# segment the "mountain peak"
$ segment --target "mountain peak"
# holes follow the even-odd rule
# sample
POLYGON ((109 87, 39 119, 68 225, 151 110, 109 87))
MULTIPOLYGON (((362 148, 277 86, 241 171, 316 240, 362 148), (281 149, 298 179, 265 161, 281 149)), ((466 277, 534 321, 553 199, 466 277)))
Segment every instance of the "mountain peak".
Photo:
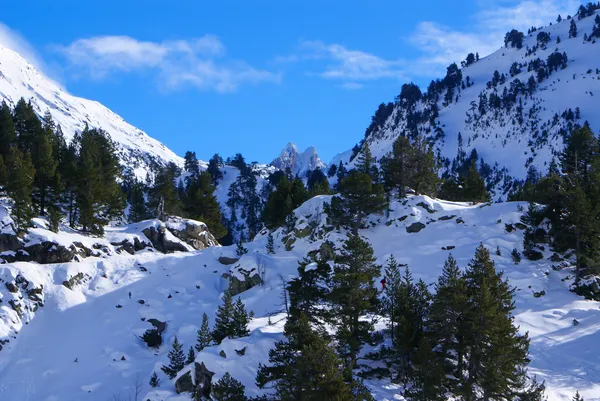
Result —
POLYGON ((302 177, 306 176, 307 172, 320 168, 324 168, 326 165, 318 156, 316 148, 312 146, 308 147, 304 152, 298 152, 298 149, 295 143, 289 142, 282 150, 279 157, 275 159, 271 162, 271 165, 282 170, 289 168, 293 174, 302 177))

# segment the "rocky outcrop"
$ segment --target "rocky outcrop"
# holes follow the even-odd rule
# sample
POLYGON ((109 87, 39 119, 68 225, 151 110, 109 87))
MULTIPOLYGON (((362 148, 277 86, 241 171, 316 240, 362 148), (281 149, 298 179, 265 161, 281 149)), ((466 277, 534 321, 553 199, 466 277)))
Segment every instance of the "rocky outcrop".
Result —
POLYGON ((245 255, 240 259, 239 264, 238 264, 231 268, 228 275, 229 283, 229 287, 228 291, 234 296, 239 294, 263 283, 263 281, 260 275, 259 266, 255 256, 245 255))
POLYGON ((165 225, 158 225, 149 227, 143 230, 143 234, 149 239, 155 249, 163 253, 172 253, 178 251, 184 252, 189 250, 181 242, 170 240, 165 225))
POLYGON ((176 380, 175 387, 177 393, 179 394, 187 392, 192 393, 199 399, 209 399, 212 388, 212 378, 215 373, 208 370, 203 363, 194 362, 193 366, 176 380))
POLYGON ((132 255, 141 250, 146 248, 151 245, 141 241, 136 236, 133 241, 126 239, 120 242, 112 242, 111 245, 116 247, 116 251, 119 253, 124 251, 132 255))
POLYGON ((179 218, 177 217, 169 217, 166 222, 166 226, 173 234, 175 236, 197 250, 202 250, 212 246, 219 245, 218 241, 214 237, 210 232, 206 224, 197 221, 179 218))
POLYGON ((231 265, 237 263, 239 260, 239 258, 234 258, 222 255, 221 255, 218 260, 221 264, 226 265, 231 265))
POLYGON ((22 248, 23 245, 15 234, 3 233, 0 236, 0 252, 12 251, 16 251, 22 248))
POLYGON ((416 233, 420 231, 426 227, 425 224, 424 224, 420 222, 416 222, 406 227, 407 234, 408 233, 416 233))

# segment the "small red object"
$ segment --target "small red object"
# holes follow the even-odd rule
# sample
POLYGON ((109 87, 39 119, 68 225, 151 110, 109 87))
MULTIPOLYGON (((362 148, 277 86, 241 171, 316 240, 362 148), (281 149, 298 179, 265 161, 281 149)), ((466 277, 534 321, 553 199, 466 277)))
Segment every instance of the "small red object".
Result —
POLYGON ((385 289, 386 282, 386 278, 384 277, 380 282, 382 286, 382 291, 386 290, 385 289))

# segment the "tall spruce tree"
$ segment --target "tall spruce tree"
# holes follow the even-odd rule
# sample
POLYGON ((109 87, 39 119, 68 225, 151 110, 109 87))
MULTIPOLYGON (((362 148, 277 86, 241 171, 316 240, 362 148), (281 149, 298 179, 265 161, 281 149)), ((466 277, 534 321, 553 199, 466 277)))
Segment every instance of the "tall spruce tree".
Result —
POLYGON ((328 297, 332 307, 330 317, 336 328, 335 336, 338 343, 339 354, 344 361, 348 377, 356 366, 358 354, 364 344, 370 337, 374 323, 373 318, 364 318, 369 314, 377 311, 377 290, 374 286, 375 279, 380 273, 380 266, 376 265, 372 246, 356 234, 349 234, 340 254, 336 256, 333 272, 331 292, 328 297))
POLYGON ((8 194, 13 200, 12 215, 16 228, 17 232, 23 232, 29 225, 31 220, 34 216, 33 208, 31 202, 35 172, 31 159, 29 154, 25 154, 16 147, 10 147, 8 157, 6 163, 7 180, 6 185, 6 190, 8 194))
POLYGON ((245 386, 230 375, 227 371, 220 380, 213 386, 212 393, 212 399, 215 401, 245 401, 248 399, 245 395, 245 386))
POLYGON ((497 272, 488 250, 481 244, 476 250, 475 255, 469 264, 465 274, 466 289, 469 299, 465 319, 467 327, 465 338, 467 349, 466 369, 461 380, 461 393, 466 400, 475 400, 478 394, 485 400, 511 400, 514 392, 522 388, 525 381, 526 366, 529 361, 528 356, 529 339, 527 335, 519 335, 512 312, 515 308, 513 298, 515 289, 511 288, 501 273, 497 272))
POLYGON ((231 336, 234 332, 234 319, 235 309, 232 296, 229 291, 225 291, 223 298, 223 303, 218 308, 215 319, 215 325, 212 333, 212 337, 215 343, 220 344, 224 338, 231 336))
POLYGON ((313 331, 306 317, 302 315, 297 319, 287 322, 284 331, 286 339, 275 344, 274 348, 269 351, 269 365, 259 365, 256 382, 259 388, 270 388, 275 391, 274 400, 282 400, 355 401, 351 390, 344 380, 340 367, 341 363, 327 341, 320 332, 313 331))
POLYGON ((145 184, 136 181, 133 185, 130 191, 129 196, 129 202, 130 204, 128 218, 129 222, 135 223, 149 218, 149 214, 146 201, 145 194, 145 184))
POLYGON ((380 213, 385 209, 387 204, 383 186, 378 183, 373 183, 370 175, 353 169, 339 184, 341 197, 339 204, 343 211, 341 215, 345 221, 345 224, 350 223, 353 231, 355 233, 363 226, 366 216, 372 213, 380 213))
POLYGON ((331 267, 327 261, 321 260, 315 262, 307 258, 299 262, 298 271, 298 276, 289 281, 287 287, 287 292, 289 299, 289 309, 290 319, 296 319, 304 315, 311 323, 317 324, 325 318, 328 312, 324 306, 327 304, 330 292, 331 267))
POLYGON ((207 170, 211 177, 213 185, 216 186, 219 180, 223 178, 223 174, 220 169, 224 166, 223 160, 217 153, 210 158, 207 170))
POLYGON ((235 338, 244 337, 249 335, 248 324, 251 318, 252 314, 247 312, 244 304, 241 298, 238 298, 234 306, 232 325, 232 329, 230 337, 235 338))
POLYGON ((194 219, 203 221, 207 226, 210 232, 218 239, 222 238, 227 234, 227 230, 223 224, 220 206, 214 194, 215 188, 212 184, 210 173, 203 172, 188 178, 185 186, 184 211, 187 217, 194 219))
POLYGON ((171 379, 176 377, 177 373, 183 369, 185 365, 185 356, 182 348, 182 344, 179 342, 177 337, 175 337, 173 342, 171 351, 169 351, 168 355, 169 361, 169 365, 162 365, 161 370, 171 379))
POLYGON ((50 114, 47 112, 44 117, 44 124, 37 129, 33 137, 32 150, 32 160, 36 171, 34 183, 34 198, 38 207, 38 214, 45 215, 48 203, 53 203, 52 195, 54 195, 53 188, 57 182, 55 176, 57 172, 58 162, 55 151, 56 147, 53 143, 56 141, 55 130, 55 125, 50 114))
POLYGON ((16 145, 16 136, 14 124, 10 108, 3 100, 0 106, 0 156, 2 156, 5 161, 8 159, 9 151, 11 147, 16 145))
POLYGON ((209 320, 207 314, 203 313, 201 328, 197 331, 197 342, 195 348, 196 351, 198 352, 202 351, 205 347, 210 346, 213 340, 209 325, 209 320))
POLYGON ((184 159, 184 168, 186 172, 190 173, 192 177, 196 177, 200 174, 199 163, 195 152, 189 151, 188 150, 185 154, 184 159))

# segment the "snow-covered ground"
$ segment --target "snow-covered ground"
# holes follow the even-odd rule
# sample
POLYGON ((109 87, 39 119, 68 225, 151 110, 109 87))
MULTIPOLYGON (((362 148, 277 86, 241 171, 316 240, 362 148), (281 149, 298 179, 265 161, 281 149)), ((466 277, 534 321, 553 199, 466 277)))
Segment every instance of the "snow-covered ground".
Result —
MULTIPOLYGON (((228 371, 245 385, 249 395, 259 394, 254 382, 258 362, 267 362, 268 351, 282 336, 281 276, 287 279, 295 275, 298 261, 326 239, 340 244, 345 235, 334 231, 323 237, 318 234, 296 239, 290 252, 281 244, 284 234, 281 229, 275 233, 276 255, 265 254, 266 234, 259 235, 255 241, 246 245, 250 252, 236 264, 228 266, 217 262, 220 255, 233 256, 233 248, 215 247, 202 251, 166 255, 146 252, 85 259, 81 262, 50 265, 27 263, 0 265, 1 275, 20 273, 43 287, 44 304, 0 352, 0 399, 11 401, 42 400, 47 401, 78 400, 103 401, 132 394, 137 381, 143 387, 140 399, 155 401, 187 400, 187 395, 175 395, 174 385, 160 370, 175 335, 183 342, 185 350, 194 343, 203 313, 208 313, 212 326, 215 312, 228 282, 222 275, 237 267, 258 268, 265 283, 240 294, 241 298, 256 315, 250 326, 252 331, 249 337, 224 342, 206 349, 196 357, 215 374, 214 381, 228 371), (151 325, 146 321, 152 318, 167 322, 164 345, 157 351, 148 348, 138 337, 151 325), (90 279, 68 289, 61 282, 79 272, 89 275, 90 279), (148 381, 153 371, 158 373, 162 385, 156 389, 149 388, 148 381), (242 356, 234 352, 245 347, 248 351, 242 356), (226 353, 226 359, 219 355, 221 349, 226 353)), ((361 232, 373 245, 379 262, 383 264, 391 254, 401 263, 408 263, 415 277, 433 285, 447 257, 451 252, 464 269, 480 241, 490 248, 496 265, 516 288, 516 323, 531 336, 531 373, 546 381, 548 401, 567 401, 577 389, 588 400, 600 400, 600 356, 595 350, 600 328, 600 303, 580 299, 568 290, 570 269, 555 271, 547 258, 538 262, 513 263, 510 253, 513 248, 521 249, 522 231, 505 232, 505 225, 519 222, 520 214, 517 202, 483 206, 439 201, 424 197, 413 197, 404 205, 395 201, 389 216, 372 216, 373 227, 361 232), (419 221, 427 225, 420 232, 408 234, 405 227, 419 221), (545 291, 545 295, 536 299, 534 292, 545 291), (502 256, 495 255, 496 246, 500 248, 502 256)), ((330 197, 322 196, 311 199, 296 210, 298 234, 307 226, 317 226, 323 221, 322 206, 330 197)), ((401 400, 396 387, 387 381, 372 380, 367 382, 377 400, 401 400)), ((13 313, 6 301, 0 307, 13 313)))

